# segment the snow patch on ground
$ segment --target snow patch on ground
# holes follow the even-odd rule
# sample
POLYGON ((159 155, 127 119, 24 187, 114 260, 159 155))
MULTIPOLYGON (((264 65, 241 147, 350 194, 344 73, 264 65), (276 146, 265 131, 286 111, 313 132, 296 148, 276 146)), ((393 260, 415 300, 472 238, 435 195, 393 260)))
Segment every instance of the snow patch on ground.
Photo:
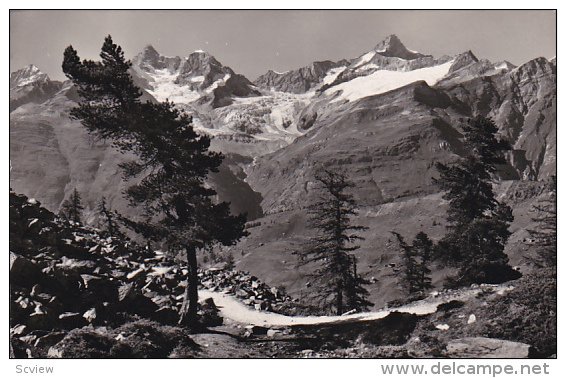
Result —
POLYGON ((380 70, 366 76, 355 78, 347 82, 335 86, 326 91, 329 96, 341 91, 340 95, 335 98, 332 102, 345 99, 349 101, 355 101, 361 98, 386 92, 406 85, 416 81, 425 80, 428 85, 433 85, 448 73, 448 72, 454 60, 448 62, 437 66, 423 68, 410 71, 396 71, 380 70))
POLYGON ((327 84, 330 85, 336 79, 338 75, 344 71, 347 67, 339 67, 329 70, 323 80, 323 84, 327 84))
MULTIPOLYGON (((376 51, 371 51, 367 53, 358 58, 358 60, 354 66, 354 68, 358 67, 368 62, 375 56, 376 52, 376 51)), ((385 50, 381 51, 377 51, 378 52, 384 52, 385 50)))
POLYGON ((205 92, 210 93, 219 86, 225 84, 227 80, 231 77, 231 75, 227 73, 223 78, 217 80, 210 85, 205 91, 205 92))
POLYGON ((511 70, 512 67, 509 66, 508 62, 504 61, 497 64, 494 67, 495 70, 511 70))
POLYGON ((380 66, 374 63, 370 63, 365 65, 364 66, 359 68, 357 71, 362 70, 379 69, 380 69, 380 66))

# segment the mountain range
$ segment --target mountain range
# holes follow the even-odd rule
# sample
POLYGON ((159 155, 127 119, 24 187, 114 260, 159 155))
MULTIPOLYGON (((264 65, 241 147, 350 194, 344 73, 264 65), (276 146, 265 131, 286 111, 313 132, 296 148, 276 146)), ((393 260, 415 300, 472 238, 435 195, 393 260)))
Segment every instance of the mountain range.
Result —
MULTIPOLYGON (((431 179, 436 176, 435 162, 451 163, 466 154, 461 126, 470 116, 490 116, 498 125, 500 135, 509 141, 513 149, 507 153, 507 164, 499 166, 497 193, 513 207, 515 220, 507 250, 513 264, 525 269, 529 251, 524 242, 531 216, 528 210, 545 187, 545 180, 556 173, 556 59, 537 58, 517 67, 506 61, 492 63, 468 50, 454 56, 435 57, 408 49, 392 34, 358 57, 319 62, 282 73, 270 70, 252 82, 204 51, 195 51, 184 57, 166 57, 149 45, 132 60, 131 74, 147 101, 171 101, 192 116, 195 129, 212 137, 212 148, 227 155, 219 173, 210 176, 210 183, 217 191, 220 199, 230 201, 234 212, 246 212, 254 224, 248 237, 232 249, 238 269, 248 270, 273 286, 283 285, 295 296, 310 288, 305 270, 296 268, 293 252, 309 235, 304 210, 316 193, 312 190, 314 172, 318 166, 338 167, 348 172, 356 186, 355 196, 361 207, 359 223, 370 227, 359 251, 360 272, 372 280, 370 299, 378 306, 401 295, 395 267, 401 261, 390 231, 399 232, 411 238, 421 229, 437 239, 444 233, 446 203, 431 179)), ((69 112, 79 98, 70 82, 53 81, 33 65, 10 74, 10 187, 15 191, 37 199, 47 208, 55 212, 76 187, 83 196, 87 223, 96 224, 95 203, 104 195, 110 207, 136 218, 138 211, 128 207, 121 193, 127 185, 122 181, 118 163, 136 157, 119 154, 106 142, 92 139, 78 122, 69 118, 69 112)), ((435 285, 442 282, 446 272, 440 270, 433 278, 435 285)))

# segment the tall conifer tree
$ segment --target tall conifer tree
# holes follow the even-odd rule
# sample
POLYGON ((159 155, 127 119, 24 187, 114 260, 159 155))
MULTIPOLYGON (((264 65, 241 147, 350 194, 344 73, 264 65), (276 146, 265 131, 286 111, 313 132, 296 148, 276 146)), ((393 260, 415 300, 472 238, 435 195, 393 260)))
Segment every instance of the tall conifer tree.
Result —
POLYGON ((439 243, 438 249, 442 259, 459 268, 458 274, 450 281, 455 285, 465 285, 473 283, 499 283, 520 276, 508 264, 508 258, 504 251, 505 245, 510 235, 509 226, 513 219, 511 207, 495 199, 492 183, 496 169, 496 165, 505 163, 503 151, 511 148, 506 142, 496 138, 498 129, 491 119, 476 116, 463 126, 465 141, 470 152, 459 162, 451 166, 438 163, 437 168, 441 176, 434 180, 445 193, 443 197, 449 202, 448 214, 449 228, 447 234, 439 243))
POLYGON ((403 253, 403 270, 404 274, 403 285, 406 289, 408 294, 415 294, 419 293, 424 294, 425 290, 432 288, 430 276, 431 272, 429 265, 432 259, 433 251, 433 244, 428 235, 423 232, 419 232, 413 241, 412 245, 407 244, 402 236, 394 231, 394 234, 398 240, 403 253))
POLYGON ((141 102, 141 90, 135 86, 128 71, 131 65, 130 61, 125 60, 123 50, 107 36, 100 52, 101 61, 81 60, 71 45, 64 52, 63 72, 77 87, 81 99, 78 106, 72 110, 71 116, 81 121, 90 133, 100 138, 110 140, 119 151, 135 153, 137 159, 121 164, 125 180, 141 176, 139 183, 130 186, 126 192, 130 205, 143 207, 145 217, 142 222, 128 222, 130 226, 149 240, 166 242, 170 250, 183 252, 186 257, 188 266, 187 286, 179 320, 179 324, 195 324, 198 300, 197 250, 209 248, 216 243, 227 245, 233 244, 245 234, 244 227, 246 216, 231 216, 228 202, 216 203, 213 199, 216 195, 215 191, 204 184, 209 172, 217 172, 223 158, 220 153, 209 151, 210 139, 194 131, 191 118, 177 109, 172 102, 141 102))
POLYGON ((556 195, 557 187, 556 176, 551 176, 548 183, 548 192, 534 205, 532 211, 536 214, 532 219, 536 225, 536 229, 529 229, 528 231, 532 238, 537 250, 537 257, 533 260, 538 266, 556 268, 557 262, 557 199, 556 195))
POLYGON ((351 253, 360 248, 356 241, 364 239, 357 234, 368 228, 352 224, 352 218, 358 214, 353 196, 347 192, 353 185, 344 174, 327 169, 321 169, 315 176, 320 192, 318 200, 309 207, 310 220, 309 224, 317 233, 303 250, 297 252, 300 258, 300 264, 311 264, 316 267, 312 276, 316 289, 315 298, 338 314, 353 310, 359 311, 367 308, 371 303, 366 299, 369 294, 363 285, 367 283, 363 278, 358 275, 356 257, 351 253))
POLYGON ((84 206, 82 204, 82 200, 78 191, 75 187, 73 192, 68 200, 66 200, 62 203, 60 212, 59 214, 68 220, 78 224, 81 224, 82 215, 84 210, 84 206))

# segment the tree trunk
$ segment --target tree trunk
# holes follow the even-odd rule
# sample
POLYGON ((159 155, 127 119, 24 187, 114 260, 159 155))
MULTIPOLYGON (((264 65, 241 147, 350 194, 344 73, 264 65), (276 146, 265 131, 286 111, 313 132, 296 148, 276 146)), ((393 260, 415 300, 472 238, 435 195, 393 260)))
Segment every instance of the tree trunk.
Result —
POLYGON ((343 312, 343 299, 342 286, 340 283, 337 288, 336 297, 336 307, 337 315, 341 315, 343 312))
POLYGON ((186 253, 188 271, 187 278, 187 285, 185 290, 183 302, 179 316, 179 325, 195 326, 197 321, 198 299, 198 280, 197 265, 196 252, 195 248, 189 247, 185 247, 186 253))

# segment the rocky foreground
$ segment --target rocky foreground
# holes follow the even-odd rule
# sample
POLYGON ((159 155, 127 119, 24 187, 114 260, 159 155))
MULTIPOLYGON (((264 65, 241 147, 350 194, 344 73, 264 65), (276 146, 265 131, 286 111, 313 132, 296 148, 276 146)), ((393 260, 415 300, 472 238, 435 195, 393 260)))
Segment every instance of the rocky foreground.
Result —
MULTIPOLYGON (((346 317, 342 320, 289 326, 253 325, 232 319, 228 308, 218 308, 212 299, 203 297, 200 313, 202 327, 191 329, 176 327, 177 314, 182 302, 186 272, 182 263, 176 262, 164 253, 139 246, 124 238, 115 238, 97 229, 63 221, 41 206, 36 200, 10 192, 10 346, 11 358, 115 358, 216 357, 525 357, 534 355, 531 347, 523 343, 488 338, 481 315, 490 302, 499 301, 513 286, 502 289, 487 285, 458 291, 433 293, 434 298, 444 298, 433 314, 391 311, 379 319, 361 321, 346 317), (466 291, 474 295, 463 296, 466 291)), ((200 271, 202 290, 214 291, 237 299, 250 311, 262 311, 289 315, 312 314, 314 309, 304 305, 247 273, 218 268, 200 271)))
MULTIPOLYGON (((38 201, 10 192, 10 269, 11 297, 10 304, 11 334, 16 344, 26 348, 35 358, 33 351, 39 348, 51 346, 64 338, 70 330, 84 327, 115 326, 142 318, 166 325, 175 325, 186 285, 186 268, 162 252, 139 246, 127 239, 113 237, 95 228, 83 226, 62 220, 41 206, 38 201)), ((275 288, 271 288, 246 272, 230 271, 218 269, 201 270, 199 277, 204 288, 232 294, 254 309, 284 312, 293 306, 291 298, 275 288)), ((222 325, 222 319, 206 313, 215 304, 204 301, 201 313, 205 325, 222 325)))

